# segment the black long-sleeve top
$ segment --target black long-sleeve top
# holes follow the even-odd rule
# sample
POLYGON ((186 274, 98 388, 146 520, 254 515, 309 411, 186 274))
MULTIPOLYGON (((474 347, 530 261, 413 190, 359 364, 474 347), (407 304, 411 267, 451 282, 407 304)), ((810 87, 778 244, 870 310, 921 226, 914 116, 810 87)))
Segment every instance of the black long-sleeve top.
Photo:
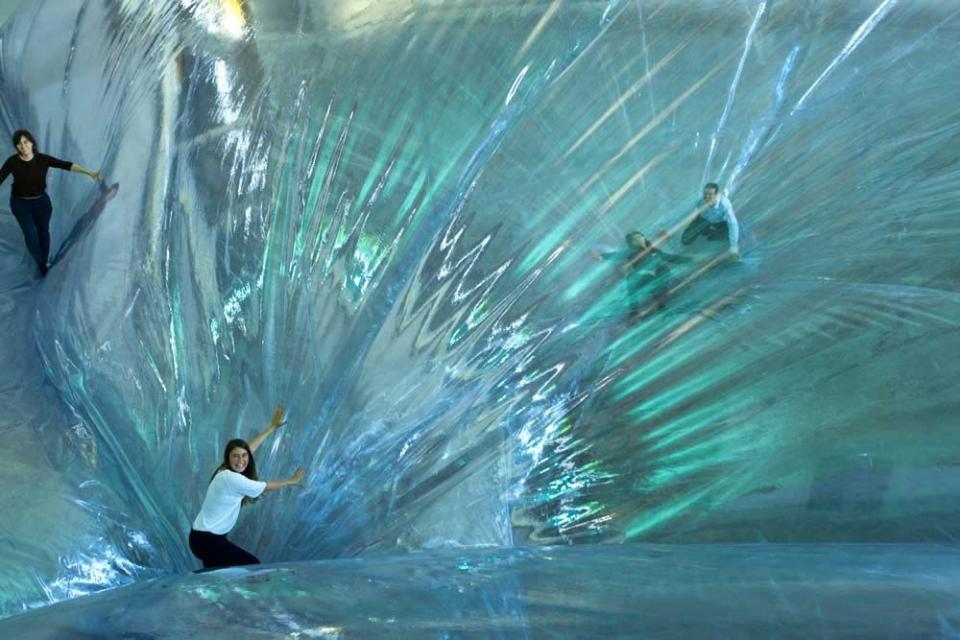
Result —
POLYGON ((13 183, 11 193, 12 197, 25 198, 35 197, 44 194, 46 187, 46 174, 51 167, 69 171, 74 163, 62 160, 43 153, 35 153, 33 159, 29 161, 23 161, 17 153, 7 159, 0 168, 0 185, 9 175, 13 174, 13 183))
POLYGON ((678 264, 692 262, 691 258, 662 251, 658 249, 648 249, 633 248, 625 250, 600 254, 606 260, 612 260, 621 261, 629 265, 628 270, 623 276, 628 280, 652 276, 669 269, 666 263, 673 263, 678 264))

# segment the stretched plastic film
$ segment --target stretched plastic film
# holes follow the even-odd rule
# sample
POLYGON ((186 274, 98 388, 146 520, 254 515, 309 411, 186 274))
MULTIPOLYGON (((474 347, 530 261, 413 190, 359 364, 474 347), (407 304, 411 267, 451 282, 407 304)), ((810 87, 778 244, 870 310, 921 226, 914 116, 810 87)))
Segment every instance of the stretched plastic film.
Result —
POLYGON ((54 266, 38 279, 12 215, 0 216, 3 435, 0 612, 5 615, 110 587, 197 568, 185 538, 227 441, 261 432, 276 405, 287 406, 289 422, 255 454, 261 479, 282 479, 304 465, 305 482, 246 507, 231 538, 269 563, 377 556, 467 547, 624 543, 627 556, 642 542, 944 542, 960 535, 956 496, 960 489, 958 233, 960 17, 951 2, 505 2, 441 0, 80 0, 25 4, 1 32, 0 117, 6 130, 29 128, 44 152, 104 171, 101 185, 77 174, 50 172, 54 266), (706 183, 715 183, 737 219, 735 255, 726 229, 714 226, 690 242, 706 183), (639 253, 624 241, 635 230, 650 243, 639 253))

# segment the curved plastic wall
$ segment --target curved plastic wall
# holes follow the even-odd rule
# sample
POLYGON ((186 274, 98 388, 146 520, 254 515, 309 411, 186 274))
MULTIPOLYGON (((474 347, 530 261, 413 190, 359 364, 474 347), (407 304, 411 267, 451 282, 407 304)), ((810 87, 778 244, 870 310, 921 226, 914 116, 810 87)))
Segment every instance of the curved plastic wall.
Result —
POLYGON ((4 512, 19 514, 1 529, 3 614, 161 573, 196 568, 185 538, 226 440, 259 432, 278 403, 289 407, 289 425, 256 456, 262 478, 285 478, 297 464, 308 468, 304 489, 274 494, 245 511, 234 537, 266 561, 293 561, 462 546, 610 542, 908 542, 955 540, 960 533, 955 497, 960 489, 958 232, 960 16, 951 2, 618 2, 360 1, 60 0, 23 7, 2 33, 0 115, 5 129, 30 128, 43 151, 105 172, 100 188, 81 175, 50 173, 56 263, 46 280, 35 279, 12 215, 0 220, 3 333, 3 454, 4 512), (634 318, 615 264, 591 260, 591 252, 620 249, 627 231, 641 230, 667 251, 697 260, 670 266, 669 301, 643 295, 634 318), (722 243, 679 240, 705 182, 719 182, 741 221, 741 259, 722 260, 722 243))

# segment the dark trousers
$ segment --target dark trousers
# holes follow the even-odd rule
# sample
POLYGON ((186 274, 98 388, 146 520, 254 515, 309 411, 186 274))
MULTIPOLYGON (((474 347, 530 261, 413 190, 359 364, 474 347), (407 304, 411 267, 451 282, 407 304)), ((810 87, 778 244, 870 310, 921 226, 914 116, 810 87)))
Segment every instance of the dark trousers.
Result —
POLYGON ((27 249, 36 262, 41 272, 46 275, 50 245, 49 226, 52 210, 52 205, 48 195, 44 193, 38 198, 23 198, 11 197, 10 202, 11 210, 17 221, 22 231, 27 249))
POLYGON ((192 553, 203 562, 203 568, 218 568, 236 566, 259 564, 259 559, 228 540, 225 534, 221 535, 201 531, 191 530, 189 537, 189 545, 192 553))
POLYGON ((706 220, 702 216, 698 215, 684 230, 681 237, 681 244, 688 245, 701 235, 705 235, 709 241, 728 239, 728 227, 727 222, 711 223, 706 220))
POLYGON ((629 303, 629 312, 628 316, 631 320, 636 319, 645 307, 652 307, 651 302, 655 302, 656 309, 660 310, 666 307, 668 300, 668 295, 670 283, 670 269, 661 263, 654 272, 640 272, 630 274, 626 279, 627 294, 629 303))

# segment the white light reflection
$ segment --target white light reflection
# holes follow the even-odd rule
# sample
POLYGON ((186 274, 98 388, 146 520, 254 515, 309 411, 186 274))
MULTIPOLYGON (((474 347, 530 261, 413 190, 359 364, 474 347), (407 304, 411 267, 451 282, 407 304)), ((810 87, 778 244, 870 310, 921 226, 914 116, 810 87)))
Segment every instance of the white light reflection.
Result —
POLYGON ((898 0, 884 0, 851 37, 838 56, 832 60, 828 66, 800 98, 792 110, 791 116, 801 109, 808 98, 836 68, 842 62, 857 48, 887 14, 898 0))
POLYGON ((211 34, 226 37, 232 40, 240 40, 246 35, 247 21, 241 0, 181 0, 181 5, 188 10, 211 34))
POLYGON ((222 59, 217 59, 214 64, 214 77, 216 85, 218 98, 218 105, 225 124, 233 124, 239 119, 240 111, 234 99, 234 85, 230 76, 226 61, 222 59))

